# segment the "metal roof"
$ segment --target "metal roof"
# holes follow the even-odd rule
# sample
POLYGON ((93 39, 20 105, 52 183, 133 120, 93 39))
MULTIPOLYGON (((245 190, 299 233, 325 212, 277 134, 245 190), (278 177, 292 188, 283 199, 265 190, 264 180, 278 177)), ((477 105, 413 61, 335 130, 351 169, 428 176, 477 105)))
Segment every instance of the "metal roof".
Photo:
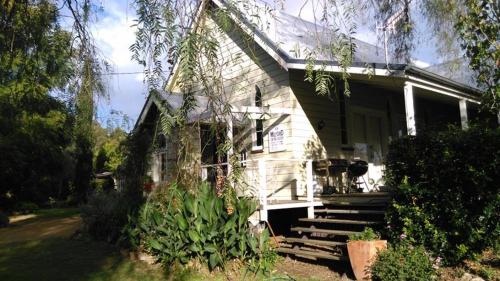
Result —
MULTIPOLYGON (((337 60, 328 49, 333 38, 340 35, 321 25, 304 20, 281 11, 269 11, 262 2, 258 3, 254 0, 255 4, 240 4, 238 18, 245 24, 266 44, 280 55, 286 63, 307 63, 307 57, 308 51, 317 50, 324 50, 314 55, 316 65, 339 65, 337 60)), ((356 46, 352 66, 359 67, 368 66, 381 69, 402 70, 406 73, 420 76, 452 86, 477 93, 481 91, 476 85, 473 72, 468 68, 467 63, 464 59, 458 61, 459 67, 454 69, 450 68, 451 63, 444 63, 423 68, 392 59, 387 65, 383 48, 374 45, 357 39, 352 39, 356 46)), ((212 0, 219 5, 229 5, 223 0, 212 0)))

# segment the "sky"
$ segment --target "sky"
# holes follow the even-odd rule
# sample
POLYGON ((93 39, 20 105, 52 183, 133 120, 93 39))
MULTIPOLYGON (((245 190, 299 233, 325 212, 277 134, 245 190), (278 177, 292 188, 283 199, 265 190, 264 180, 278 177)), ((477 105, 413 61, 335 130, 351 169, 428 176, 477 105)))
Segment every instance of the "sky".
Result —
MULTIPOLYGON (((146 88, 143 82, 142 67, 131 59, 132 54, 129 50, 135 39, 134 27, 135 11, 131 4, 134 0, 100 0, 101 8, 93 27, 93 34, 97 45, 106 59, 111 63, 112 71, 107 77, 108 98, 101 98, 98 103, 97 120, 104 126, 110 123, 115 126, 119 125, 123 126, 120 116, 126 115, 129 119, 128 124, 125 124, 125 129, 132 129, 147 97, 146 88)), ((418 60, 416 65, 425 66, 436 60, 432 47, 429 43, 422 42, 414 56, 418 60)), ((358 27, 356 38, 377 45, 377 34, 366 26, 362 25, 358 27)), ((297 16, 304 2, 303 0, 286 0, 284 6, 285 12, 297 16)), ((314 1, 308 1, 300 14, 302 19, 313 21, 314 17, 313 9, 311 3, 314 1)), ((265 0, 272 3, 279 2, 274 0, 265 0)))

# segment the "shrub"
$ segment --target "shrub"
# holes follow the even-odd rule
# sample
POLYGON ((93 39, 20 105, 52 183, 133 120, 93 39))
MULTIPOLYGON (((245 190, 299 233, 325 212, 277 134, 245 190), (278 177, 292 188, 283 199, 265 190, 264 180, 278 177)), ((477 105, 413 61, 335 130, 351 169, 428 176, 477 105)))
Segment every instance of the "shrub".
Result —
POLYGON ((406 233, 409 239, 422 244, 436 255, 442 256, 447 264, 455 264, 467 258, 472 258, 500 239, 500 221, 498 217, 500 210, 500 186, 497 182, 500 168, 500 129, 495 130, 473 127, 465 131, 455 128, 436 134, 424 134, 414 137, 406 137, 392 142, 387 158, 386 167, 387 184, 393 188, 394 200, 387 213, 390 238, 395 239, 402 233, 406 233))
POLYGON ((387 250, 379 252, 375 261, 371 268, 372 280, 375 281, 427 281, 436 279, 437 275, 432 263, 423 246, 412 246, 408 243, 402 243, 396 246, 390 246, 387 250))
POLYGON ((20 202, 20 203, 16 205, 16 210, 21 213, 26 214, 32 213, 39 210, 39 206, 37 204, 30 202, 20 202))
POLYGON ((0 211, 0 228, 5 227, 7 227, 8 226, 10 221, 8 215, 5 213, 0 211))
POLYGON ((87 204, 81 207, 81 216, 84 224, 84 228, 94 239, 115 242, 119 238, 123 228, 127 222, 127 215, 129 211, 127 200, 119 193, 112 191, 105 193, 95 193, 90 196, 87 204))
MULTIPOLYGON (((160 187, 156 191, 156 200, 149 200, 140 211, 139 217, 136 224, 138 231, 130 230, 126 231, 131 237, 132 244, 137 244, 138 236, 142 239, 142 245, 163 263, 169 265, 175 262, 186 263, 193 258, 198 258, 207 263, 210 269, 217 267, 223 267, 226 261, 235 258, 250 261, 254 270, 267 271, 273 260, 267 241, 269 236, 266 230, 261 234, 259 239, 249 230, 248 217, 256 210, 255 202, 246 198, 239 198, 232 192, 226 193, 224 197, 217 196, 214 189, 207 184, 203 183, 194 194, 183 190, 174 183, 167 187, 160 187), (160 190, 166 188, 166 192, 160 190)), ((151 197, 155 199, 155 194, 151 197)))
POLYGON ((372 228, 366 227, 365 227, 363 231, 359 233, 349 235, 349 240, 352 241, 362 240, 365 241, 379 240, 380 238, 380 234, 375 232, 372 228))

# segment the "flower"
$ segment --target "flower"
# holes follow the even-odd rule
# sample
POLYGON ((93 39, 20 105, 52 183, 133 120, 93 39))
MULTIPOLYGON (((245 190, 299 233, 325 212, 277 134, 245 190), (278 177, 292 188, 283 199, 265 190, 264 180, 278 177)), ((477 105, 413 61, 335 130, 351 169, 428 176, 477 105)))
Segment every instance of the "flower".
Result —
POLYGON ((442 258, 438 256, 434 261, 432 266, 434 269, 438 269, 440 267, 442 260, 442 258))
POLYGON ((400 236, 401 241, 402 240, 408 237, 407 236, 405 233, 404 234, 403 232, 400 236))

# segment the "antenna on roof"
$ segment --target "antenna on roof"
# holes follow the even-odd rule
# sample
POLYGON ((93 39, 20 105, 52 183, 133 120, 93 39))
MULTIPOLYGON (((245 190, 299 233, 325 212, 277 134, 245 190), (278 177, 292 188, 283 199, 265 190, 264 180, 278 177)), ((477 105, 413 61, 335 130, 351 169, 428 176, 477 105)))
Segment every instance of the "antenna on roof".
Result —
POLYGON ((405 10, 406 9, 402 8, 396 13, 391 16, 385 20, 382 26, 377 25, 376 29, 378 30, 382 30, 384 35, 384 41, 385 61, 388 69, 389 62, 388 59, 388 39, 387 32, 393 33, 394 32, 396 28, 396 24, 400 21, 404 14, 405 10))

